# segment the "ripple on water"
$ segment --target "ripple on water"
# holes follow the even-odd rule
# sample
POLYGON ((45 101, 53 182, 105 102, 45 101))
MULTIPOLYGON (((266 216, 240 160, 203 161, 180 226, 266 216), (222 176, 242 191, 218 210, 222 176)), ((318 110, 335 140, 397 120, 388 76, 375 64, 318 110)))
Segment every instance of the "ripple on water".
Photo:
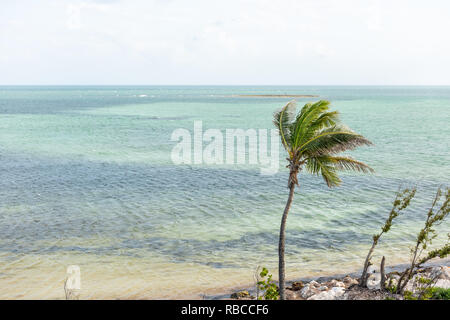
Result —
MULTIPOLYGON (((271 128, 271 113, 284 101, 278 100, 229 98, 230 94, 264 93, 270 89, 246 88, 92 88, 85 90, 78 88, 0 90, 0 173, 0 287, 10 289, 8 298, 59 297, 67 265, 80 264, 90 297, 159 297, 166 287, 181 295, 216 288, 218 283, 230 286, 252 282, 253 269, 259 262, 276 269, 279 220, 287 197, 286 170, 274 176, 261 176, 256 168, 236 167, 173 166, 170 161, 170 134, 176 128, 192 129, 193 120, 203 119, 205 128, 271 128), (108 292, 116 287, 116 294, 108 292)), ((367 176, 344 174, 342 187, 328 190, 319 177, 300 176, 300 184, 289 216, 287 235, 287 265, 292 275, 299 269, 303 274, 358 268, 374 233, 380 226, 390 209, 394 194, 400 185, 417 185, 419 190, 410 209, 398 219, 390 233, 380 241, 380 252, 389 253, 392 263, 409 258, 408 246, 422 222, 437 186, 448 183, 450 156, 442 138, 450 134, 446 120, 450 107, 450 90, 440 88, 358 88, 291 88, 300 94, 310 92, 332 100, 346 123, 372 140, 376 146, 359 150, 353 155, 376 168, 376 175, 367 176), (424 147, 417 151, 417 143, 424 147)), ((449 230, 446 222, 439 230, 449 230)))

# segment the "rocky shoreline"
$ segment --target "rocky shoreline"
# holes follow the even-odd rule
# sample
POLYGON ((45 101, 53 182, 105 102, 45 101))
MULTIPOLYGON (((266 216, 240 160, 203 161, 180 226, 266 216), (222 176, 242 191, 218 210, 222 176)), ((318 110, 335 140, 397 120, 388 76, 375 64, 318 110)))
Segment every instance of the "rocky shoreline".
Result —
MULTIPOLYGON (((387 300, 402 300, 406 298, 403 295, 395 294, 387 290, 380 290, 380 284, 381 276, 378 270, 372 267, 366 288, 361 288, 358 284, 359 279, 357 273, 312 279, 304 279, 287 283, 286 296, 288 300, 387 300)), ((416 294, 421 288, 420 280, 426 278, 434 280, 433 288, 437 288, 450 289, 450 260, 445 260, 438 263, 431 263, 426 265, 411 279, 406 287, 406 291, 416 294)), ((256 299, 256 289, 249 289, 236 292, 227 297, 222 297, 222 299, 230 299, 249 300, 256 299)), ((386 274, 392 286, 395 286, 396 282, 400 276, 399 270, 404 270, 403 266, 390 267, 390 271, 386 274)))

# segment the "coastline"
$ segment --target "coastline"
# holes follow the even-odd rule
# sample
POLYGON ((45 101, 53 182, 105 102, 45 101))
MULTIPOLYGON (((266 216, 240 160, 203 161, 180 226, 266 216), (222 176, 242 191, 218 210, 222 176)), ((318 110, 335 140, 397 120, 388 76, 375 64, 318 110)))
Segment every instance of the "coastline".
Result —
MULTIPOLYGON (((338 281, 348 277, 355 278, 359 278, 362 270, 361 269, 346 273, 326 274, 320 276, 304 277, 286 280, 286 286, 289 287, 294 283, 299 282, 307 283, 315 281, 320 282, 338 281)), ((231 294, 246 291, 252 296, 256 296, 256 290, 255 285, 251 286, 246 285, 248 286, 236 287, 228 289, 221 294, 211 295, 203 295, 203 300, 235 300, 235 298, 231 298, 231 294)), ((442 259, 438 259, 434 261, 424 264, 423 268, 432 267, 450 267, 450 258, 446 258, 442 259)), ((403 270, 410 265, 407 263, 403 263, 390 266, 386 266, 386 273, 397 272, 403 271, 403 270)))

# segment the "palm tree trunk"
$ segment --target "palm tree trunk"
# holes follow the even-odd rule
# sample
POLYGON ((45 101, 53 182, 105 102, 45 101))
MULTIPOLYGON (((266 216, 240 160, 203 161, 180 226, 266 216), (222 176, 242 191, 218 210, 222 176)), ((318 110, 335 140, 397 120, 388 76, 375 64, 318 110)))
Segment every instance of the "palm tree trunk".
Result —
POLYGON ((290 182, 290 190, 289 195, 284 211, 281 222, 279 238, 279 285, 280 299, 285 301, 285 242, 285 230, 286 222, 288 214, 293 198, 294 194, 295 184, 290 182))

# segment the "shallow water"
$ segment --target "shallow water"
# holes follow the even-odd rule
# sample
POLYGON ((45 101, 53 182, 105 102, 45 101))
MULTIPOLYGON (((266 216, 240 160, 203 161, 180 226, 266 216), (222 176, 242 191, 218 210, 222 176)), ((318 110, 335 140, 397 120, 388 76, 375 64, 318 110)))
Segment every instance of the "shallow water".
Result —
MULTIPOLYGON (((290 99, 237 97, 236 94, 318 94, 323 99, 330 99, 345 123, 374 142, 374 146, 360 149, 350 154, 371 165, 377 172, 371 175, 342 174, 342 187, 329 190, 319 178, 302 174, 288 222, 286 250, 288 277, 295 277, 352 271, 359 268, 371 242, 371 235, 376 232, 388 213, 396 190, 402 185, 417 185, 418 193, 411 206, 381 242, 376 260, 383 253, 389 264, 405 262, 409 256, 409 250, 439 184, 448 185, 450 173, 450 87, 0 87, 0 298, 64 298, 63 283, 67 266, 75 264, 81 266, 82 298, 196 298, 253 282, 253 271, 259 263, 277 273, 277 241, 280 216, 287 198, 285 156, 280 150, 280 173, 263 177, 255 165, 174 165, 169 156, 175 143, 169 140, 175 128, 186 128, 192 131, 194 120, 202 120, 204 128, 272 128, 272 113, 290 99)), ((446 221, 438 230, 448 232, 450 224, 446 221)), ((311 100, 298 98, 299 105, 311 100)))

